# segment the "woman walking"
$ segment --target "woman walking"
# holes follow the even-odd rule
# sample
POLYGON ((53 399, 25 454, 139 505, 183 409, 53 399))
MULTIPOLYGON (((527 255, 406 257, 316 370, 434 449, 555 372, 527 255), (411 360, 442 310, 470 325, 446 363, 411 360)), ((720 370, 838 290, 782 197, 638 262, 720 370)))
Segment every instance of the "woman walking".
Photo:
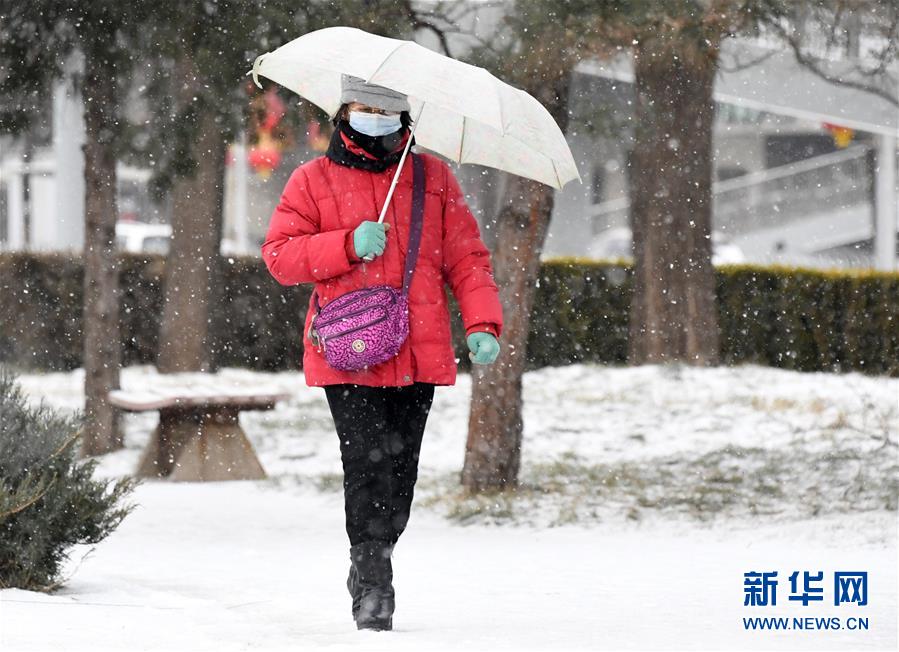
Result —
MULTIPOLYGON (((451 169, 437 157, 422 153, 406 157, 383 223, 377 220, 408 139, 412 138, 408 99, 401 93, 345 75, 342 81, 341 106, 332 119, 335 127, 326 155, 304 163, 293 172, 272 216, 261 254, 272 276, 283 285, 314 283, 303 331, 303 367, 307 386, 323 386, 338 436, 344 474, 345 513, 351 563, 347 586, 352 598, 352 613, 359 629, 391 629, 394 607, 391 554, 409 519, 421 444, 436 385, 454 385, 456 369, 444 283, 448 283, 459 305, 471 359, 475 364, 490 364, 497 358, 503 320, 488 251, 451 169), (347 370, 328 360, 313 323, 319 308, 352 291, 379 285, 408 289, 408 335, 394 357, 361 369, 347 370), (423 185, 415 201, 414 178, 423 185), (420 232, 414 226, 417 200, 420 232), (421 177, 412 170, 420 164, 424 168, 421 177), (408 280, 407 253, 413 273, 408 280)), ((353 345, 364 349, 365 343, 355 339, 353 345)))

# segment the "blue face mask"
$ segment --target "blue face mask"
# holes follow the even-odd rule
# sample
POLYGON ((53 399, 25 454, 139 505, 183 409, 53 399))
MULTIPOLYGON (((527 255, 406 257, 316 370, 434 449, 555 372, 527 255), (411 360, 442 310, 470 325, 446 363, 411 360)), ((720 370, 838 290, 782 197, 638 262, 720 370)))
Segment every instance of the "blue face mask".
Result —
POLYGON ((401 127, 400 114, 386 115, 354 111, 349 112, 349 123, 352 128, 361 133, 374 137, 381 136, 398 131, 401 127))

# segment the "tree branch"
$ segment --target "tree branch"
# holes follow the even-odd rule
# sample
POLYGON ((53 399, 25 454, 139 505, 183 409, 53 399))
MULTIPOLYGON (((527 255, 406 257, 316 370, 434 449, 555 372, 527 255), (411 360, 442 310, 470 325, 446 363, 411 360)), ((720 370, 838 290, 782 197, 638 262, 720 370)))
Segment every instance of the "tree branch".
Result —
MULTIPOLYGON (((845 79, 843 76, 829 72, 820 65, 819 61, 804 51, 798 38, 788 33, 783 25, 775 21, 766 21, 767 25, 789 46, 799 64, 820 78, 830 83, 865 92, 880 98, 899 108, 899 96, 873 83, 867 83, 862 81, 845 79)), ((860 73, 869 77, 875 77, 876 73, 866 72, 856 68, 860 73)), ((890 50, 889 47, 884 55, 885 58, 890 50)))
POLYGON ((446 34, 446 30, 425 17, 428 16, 434 17, 430 14, 417 12, 412 5, 411 0, 405 0, 403 6, 413 29, 425 29, 433 33, 437 38, 445 55, 452 57, 451 52, 446 34))
POLYGON ((739 72, 755 66, 765 61, 778 53, 776 50, 769 50, 763 54, 748 61, 735 61, 734 66, 728 66, 723 63, 723 59, 719 60, 719 69, 724 72, 739 72))

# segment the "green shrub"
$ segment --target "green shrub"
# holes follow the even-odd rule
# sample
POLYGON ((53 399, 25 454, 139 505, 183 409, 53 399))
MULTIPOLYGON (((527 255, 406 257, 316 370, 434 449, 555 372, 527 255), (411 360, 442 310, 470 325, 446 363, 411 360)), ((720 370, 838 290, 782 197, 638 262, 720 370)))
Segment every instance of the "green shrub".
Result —
POLYGON ((97 460, 76 461, 76 444, 82 419, 59 414, 44 406, 30 407, 10 374, 0 368, 0 588, 19 588, 29 590, 50 591, 61 584, 60 571, 72 544, 96 544, 110 534, 133 507, 120 505, 121 501, 138 482, 128 478, 112 483, 92 479, 97 460))
MULTIPOLYGON (((827 271, 746 265, 717 268, 722 360, 727 363, 749 362, 805 371, 852 371, 899 375, 899 273, 827 271)), ((572 258, 545 261, 540 269, 528 343, 527 369, 582 362, 621 363, 626 362, 631 273, 626 265, 572 258)), ((0 253, 0 361, 23 369, 66 370, 81 366, 81 319, 82 275, 79 257, 68 254, 0 253)), ((302 328, 311 293, 310 285, 284 287, 275 282, 259 257, 228 257, 223 260, 218 300, 213 303, 210 323, 216 365, 237 366, 263 370, 299 369, 302 356, 302 328)), ((124 365, 154 363, 163 298, 164 257, 127 254, 120 257, 122 298, 121 311, 123 359, 124 365)), ((448 289, 455 354, 463 371, 470 367, 457 305, 448 289)))
POLYGON ((899 274, 871 271, 825 271, 796 268, 740 265, 718 269, 717 290, 723 361, 727 363, 749 362, 803 371, 860 371, 880 374, 899 375, 899 274))
POLYGON ((536 282, 537 291, 532 312, 528 346, 527 369, 582 362, 624 363, 627 357, 628 317, 631 277, 629 270, 623 266, 571 258, 544 263, 536 282))

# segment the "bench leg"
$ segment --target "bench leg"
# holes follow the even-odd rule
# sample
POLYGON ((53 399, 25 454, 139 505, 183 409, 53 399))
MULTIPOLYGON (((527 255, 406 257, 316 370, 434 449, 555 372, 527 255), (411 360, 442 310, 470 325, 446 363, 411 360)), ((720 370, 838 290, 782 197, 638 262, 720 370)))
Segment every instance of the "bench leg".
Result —
POLYGON ((239 410, 225 407, 209 408, 200 415, 200 427, 197 434, 184 441, 170 477, 174 481, 201 481, 252 480, 265 479, 266 475, 245 433, 240 426, 238 418, 239 410))
POLYGON ((193 412, 181 409, 172 408, 160 410, 160 418, 157 426, 151 435, 150 440, 140 459, 136 475, 142 478, 165 478, 171 474, 185 442, 191 438, 198 435, 200 428, 199 421, 193 412))
POLYGON ((149 446, 145 451, 139 467, 138 475, 142 477, 168 477, 174 481, 264 480, 267 476, 238 420, 239 411, 233 408, 217 407, 201 411, 171 410, 161 410, 160 423, 149 446))

